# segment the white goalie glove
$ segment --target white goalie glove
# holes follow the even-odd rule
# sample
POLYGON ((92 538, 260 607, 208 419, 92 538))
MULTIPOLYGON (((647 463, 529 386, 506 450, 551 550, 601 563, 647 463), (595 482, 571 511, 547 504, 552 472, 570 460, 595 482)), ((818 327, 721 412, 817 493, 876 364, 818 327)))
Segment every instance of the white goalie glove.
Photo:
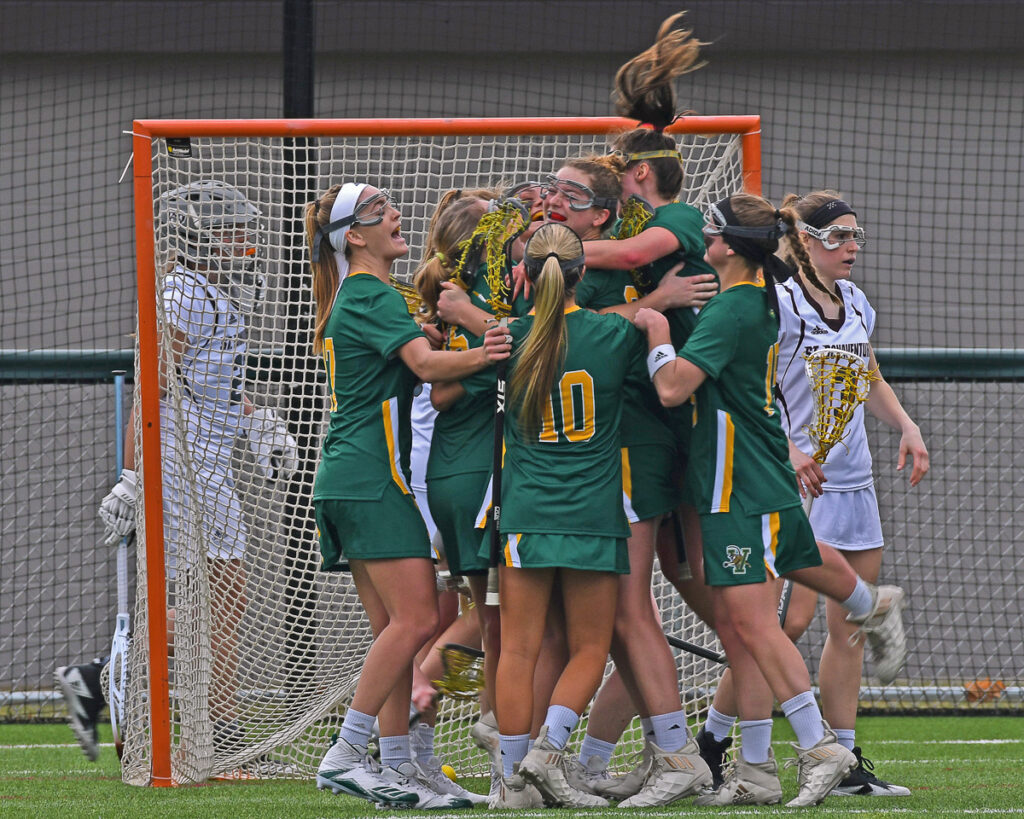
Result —
POLYGON ((285 425, 272 410, 266 407, 254 407, 252 413, 245 417, 246 426, 243 433, 247 440, 247 444, 255 459, 261 475, 265 480, 274 481, 281 479, 290 479, 298 469, 298 452, 296 440, 288 431, 285 425))
POLYGON ((105 543, 111 545, 135 531, 136 522, 135 516, 136 496, 136 474, 134 470, 124 469, 114 487, 102 500, 98 513, 105 527, 105 543))

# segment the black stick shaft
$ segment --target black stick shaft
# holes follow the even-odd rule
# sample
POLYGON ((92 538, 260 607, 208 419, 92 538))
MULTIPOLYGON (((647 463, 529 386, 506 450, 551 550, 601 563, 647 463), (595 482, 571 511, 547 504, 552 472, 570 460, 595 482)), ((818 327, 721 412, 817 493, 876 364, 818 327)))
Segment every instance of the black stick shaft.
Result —
POLYGON ((486 605, 498 605, 498 566, 501 554, 500 537, 501 497, 503 446, 503 433, 505 414, 507 361, 500 361, 495 364, 497 378, 492 461, 492 493, 490 547, 490 568, 488 574, 486 605))

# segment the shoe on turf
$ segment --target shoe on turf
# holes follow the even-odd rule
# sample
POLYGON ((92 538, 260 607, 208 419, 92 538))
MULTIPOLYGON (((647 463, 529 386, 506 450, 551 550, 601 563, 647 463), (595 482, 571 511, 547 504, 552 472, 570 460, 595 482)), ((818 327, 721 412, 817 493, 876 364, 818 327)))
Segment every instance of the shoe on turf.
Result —
POLYGON ((610 776, 606 773, 603 778, 595 780, 590 784, 596 793, 607 798, 618 800, 624 800, 636 794, 642 788, 648 772, 653 754, 650 741, 646 741, 633 768, 625 774, 616 776, 610 776))
MULTIPOLYGON (((365 749, 353 745, 338 737, 328 750, 318 769, 315 781, 319 790, 330 790, 336 794, 343 793, 371 801, 377 801, 370 791, 385 784, 380 779, 377 767, 369 758, 365 749)), ((416 799, 407 799, 405 805, 415 804, 416 799)))
POLYGON ((726 752, 733 742, 732 736, 719 741, 715 740, 714 736, 707 732, 703 726, 695 737, 701 756, 707 764, 713 776, 712 788, 717 791, 723 783, 724 779, 723 771, 726 760, 726 752))
POLYGON ((547 725, 541 729, 530 751, 520 764, 519 772, 525 780, 536 787, 548 807, 605 807, 609 805, 606 799, 597 795, 578 790, 570 785, 566 775, 564 760, 565 750, 556 748, 547 738, 547 725))
POLYGON ((607 766, 603 759, 595 755, 591 756, 585 764, 575 756, 566 754, 564 758, 564 764, 567 780, 571 786, 583 792, 598 795, 594 787, 594 783, 607 777, 607 766))
POLYGON ((537 788, 525 780, 519 772, 518 766, 515 766, 513 776, 504 778, 498 770, 496 779, 492 774, 492 791, 488 798, 488 807, 492 809, 510 809, 515 810, 539 808, 544 806, 544 800, 537 788), (496 787, 493 786, 496 781, 496 787))
POLYGON ((803 749, 794 744, 792 746, 798 755, 796 759, 788 759, 785 767, 797 766, 799 791, 797 796, 787 803, 787 807, 809 806, 818 804, 856 767, 857 761, 853 753, 839 743, 835 734, 823 720, 824 737, 811 748, 803 749))
POLYGON ((395 768, 388 766, 381 769, 379 776, 385 783, 385 787, 370 790, 370 795, 381 804, 387 807, 411 806, 418 810, 459 809, 472 808, 474 804, 470 799, 437 792, 431 788, 428 780, 422 778, 416 766, 411 761, 401 763, 395 768), (409 803, 405 797, 412 795, 416 800, 409 803))
POLYGON ((54 680, 62 692, 66 705, 68 722, 85 754, 90 760, 95 761, 99 756, 98 727, 99 716, 106 703, 100 685, 100 676, 104 664, 96 660, 91 663, 57 668, 54 674, 54 680))
POLYGON ((676 751, 666 751, 651 742, 652 758, 649 770, 642 787, 636 794, 620 803, 619 807, 630 808, 668 805, 698 793, 701 789, 712 785, 713 776, 706 762, 702 759, 695 739, 691 737, 683 747, 676 751))
POLYGON ((442 761, 434 755, 427 757, 419 757, 412 762, 417 771, 417 780, 437 793, 467 799, 475 805, 488 801, 486 796, 469 791, 448 777, 442 769, 442 761))
POLYGON ((499 751, 499 731, 493 713, 489 712, 474 723, 470 731, 470 735, 476 745, 490 755, 494 760, 499 751))
POLYGON ((911 792, 908 788, 883 781, 874 774, 874 766, 872 761, 862 756, 861 747, 855 746, 852 751, 857 761, 856 767, 831 791, 831 795, 846 796, 909 796, 911 792))
POLYGON ((712 792, 704 792, 696 799, 695 804, 701 806, 721 806, 742 804, 749 805, 773 805, 781 802, 782 789, 778 774, 778 766, 770 748, 768 761, 761 763, 750 763, 743 759, 741 751, 736 760, 729 762, 725 769, 723 784, 712 792))
POLYGON ((888 585, 874 586, 869 584, 873 603, 871 611, 865 617, 857 618, 847 615, 847 621, 861 627, 849 639, 853 646, 864 636, 871 650, 874 672, 882 684, 888 684, 896 678, 905 661, 907 652, 905 631, 902 616, 904 593, 900 587, 888 585))

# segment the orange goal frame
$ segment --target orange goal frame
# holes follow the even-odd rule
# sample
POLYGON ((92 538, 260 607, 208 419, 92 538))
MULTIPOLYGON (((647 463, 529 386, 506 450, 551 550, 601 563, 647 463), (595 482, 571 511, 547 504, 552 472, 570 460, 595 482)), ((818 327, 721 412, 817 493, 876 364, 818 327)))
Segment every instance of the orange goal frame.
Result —
MULTIPOLYGON (((137 367, 140 395, 139 409, 144 480, 147 581, 149 608, 148 639, 152 757, 151 786, 172 787, 170 747, 170 709, 162 502, 163 495, 160 458, 159 364, 152 172, 152 142, 153 138, 194 137, 272 137, 295 138, 326 137, 459 136, 523 136, 611 134, 637 127, 636 121, 615 117, 574 117, 562 118, 291 119, 212 120, 135 120, 132 127, 133 147, 134 204, 138 298, 138 330, 139 358, 137 367)), ((667 133, 701 135, 736 133, 741 140, 743 188, 750 193, 761 194, 761 123, 758 115, 712 117, 682 117, 666 129, 667 133)))

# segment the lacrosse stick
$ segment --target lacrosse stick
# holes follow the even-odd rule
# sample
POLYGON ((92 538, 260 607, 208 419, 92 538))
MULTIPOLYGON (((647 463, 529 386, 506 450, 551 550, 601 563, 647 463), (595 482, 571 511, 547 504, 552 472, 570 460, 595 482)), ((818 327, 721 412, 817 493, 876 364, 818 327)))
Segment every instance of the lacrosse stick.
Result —
POLYGON ((441 679, 431 681, 439 693, 456 699, 475 699, 484 686, 483 664, 484 652, 470 647, 454 643, 447 643, 440 651, 444 671, 441 679))
MULTIPOLYGON (((622 205, 619 226, 613 239, 626 239, 634 237, 642 232, 648 223, 655 216, 653 206, 646 200, 639 196, 634 194, 622 205)), ((629 273, 639 294, 644 296, 650 289, 651 283, 640 269, 631 269, 629 273)))
MULTIPOLYGON (((823 464, 832 448, 838 443, 842 443, 848 432, 848 425, 858 406, 869 398, 872 381, 880 379, 877 370, 869 370, 863 357, 835 347, 823 347, 803 355, 812 401, 812 416, 810 424, 803 427, 816 449, 812 457, 818 464, 823 464)), ((785 580, 778 608, 779 623, 784 623, 792 591, 791 581, 785 580)), ((809 516, 815 498, 809 491, 803 501, 804 512, 809 516)))
MULTIPOLYGON (((134 529, 131 534, 123 538, 118 546, 116 559, 117 571, 117 613, 109 660, 109 704, 110 718, 115 744, 122 743, 121 730, 123 726, 124 703, 130 642, 130 615, 128 611, 128 550, 135 540, 134 529)), ((114 371, 115 399, 116 475, 120 475, 123 468, 124 456, 124 418, 123 405, 125 378, 125 371, 114 371)))
MULTIPOLYGON (((491 606, 499 606, 499 572, 498 563, 501 557, 500 536, 501 496, 503 457, 503 434, 505 415, 507 362, 503 360, 495 363, 496 375, 496 395, 492 460, 491 521, 490 544, 490 567, 488 571, 485 604, 491 606)), ((508 320, 502 320, 503 325, 508 320)))

